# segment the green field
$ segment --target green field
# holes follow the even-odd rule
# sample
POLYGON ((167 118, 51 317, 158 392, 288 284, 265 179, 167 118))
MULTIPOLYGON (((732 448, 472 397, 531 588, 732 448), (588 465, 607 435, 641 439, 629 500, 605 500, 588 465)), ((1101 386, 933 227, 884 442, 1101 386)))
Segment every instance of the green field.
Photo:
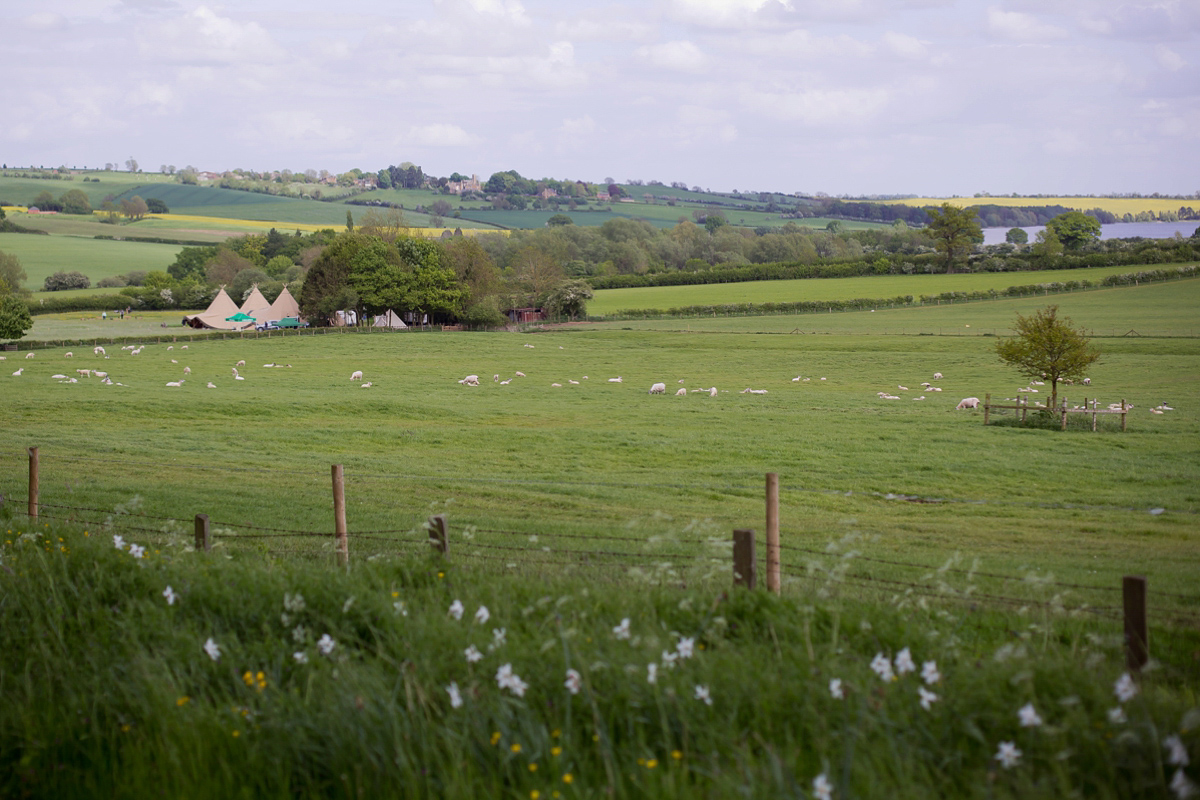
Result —
POLYGON ((124 172, 89 172, 86 177, 98 177, 100 182, 82 180, 83 174, 71 180, 55 180, 11 177, 0 175, 0 204, 29 205, 42 191, 47 191, 56 199, 71 189, 79 189, 87 195, 90 203, 94 208, 99 208, 105 197, 109 195, 117 196, 128 191, 146 197, 158 196, 158 192, 165 191, 173 185, 175 179, 170 176, 148 173, 134 175, 124 172))
POLYGON ((78 271, 89 277, 94 283, 101 278, 127 273, 132 270, 165 270, 174 260, 181 247, 177 245, 87 239, 69 236, 43 236, 24 234, 0 233, 0 251, 17 256, 27 275, 26 288, 37 292, 43 288, 45 278, 58 271, 78 271))

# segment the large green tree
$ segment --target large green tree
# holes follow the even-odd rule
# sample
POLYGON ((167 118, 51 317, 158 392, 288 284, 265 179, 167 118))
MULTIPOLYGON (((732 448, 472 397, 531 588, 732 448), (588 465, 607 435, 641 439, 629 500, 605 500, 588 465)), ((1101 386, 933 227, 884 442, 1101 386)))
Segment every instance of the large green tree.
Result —
POLYGON ((11 295, 25 296, 31 293, 26 289, 22 285, 27 278, 27 274, 23 268, 18 257, 13 254, 7 254, 0 250, 0 297, 11 295))
POLYGON ((70 189, 62 195, 59 201, 63 212, 68 214, 91 215, 92 209, 87 195, 81 189, 70 189))
POLYGON ((1014 337, 999 341, 996 346, 997 355, 1004 363, 1017 369, 1024 376, 1032 380, 1043 379, 1052 383, 1050 408, 1057 407, 1057 386, 1064 379, 1078 380, 1085 377, 1088 368, 1099 360, 1100 353, 1083 331, 1073 327, 1070 318, 1057 316, 1058 305, 1051 305, 1028 316, 1017 315, 1014 337))
POLYGON ((0 298, 0 339, 8 339, 13 340, 21 338, 34 325, 26 301, 14 294, 7 294, 0 298))
POLYGON ((1099 239, 1101 231, 1101 224, 1098 219, 1078 211, 1071 211, 1054 217, 1047 222, 1047 228, 1053 230, 1059 240, 1067 250, 1077 250, 1099 239))
POLYGON ((942 205, 941 209, 930 208, 926 210, 930 218, 929 233, 934 240, 936 249, 944 255, 944 263, 947 274, 954 273, 956 264, 964 263, 974 244, 983 242, 983 235, 975 209, 956 207, 947 202, 942 205))

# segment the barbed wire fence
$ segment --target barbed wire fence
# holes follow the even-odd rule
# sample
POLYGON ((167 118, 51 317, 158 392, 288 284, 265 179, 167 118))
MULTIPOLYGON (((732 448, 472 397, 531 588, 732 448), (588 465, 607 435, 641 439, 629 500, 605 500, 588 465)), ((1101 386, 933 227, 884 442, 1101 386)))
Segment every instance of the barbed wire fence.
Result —
MULTIPOLYGON (((725 526, 708 520, 690 539, 675 534, 645 536, 629 531, 564 530, 564 524, 531 523, 526 531, 494 526, 481 519, 456 515, 452 531, 445 514, 401 513, 404 526, 347 531, 344 519, 344 497, 339 501, 341 465, 333 465, 335 520, 334 530, 269 526, 197 516, 189 518, 146 513, 135 501, 110 508, 72 504, 39 496, 40 453, 31 447, 26 455, 0 452, 0 459, 29 458, 28 506, 21 510, 14 501, 20 492, 9 487, 0 497, 10 512, 33 521, 45 519, 145 535, 153 544, 186 552, 212 550, 269 557, 316 559, 335 564, 436 551, 441 557, 524 574, 547 570, 577 570, 594 579, 643 581, 669 585, 726 580, 756 588, 758 571, 754 530, 736 529, 732 541, 725 526), (750 561, 743 546, 748 539, 750 561)), ((854 550, 854 543, 832 542, 823 549, 790 543, 811 540, 811 532, 778 529, 778 476, 767 474, 766 589, 778 593, 791 588, 828 594, 867 593, 896 604, 922 603, 1025 612, 1033 610, 1114 621, 1125 619, 1127 641, 1148 642, 1145 613, 1147 595, 1156 602, 1155 625, 1200 629, 1200 592, 1166 592, 1148 587, 1144 578, 1127 575, 1121 586, 1062 581, 1035 572, 1019 575, 965 566, 953 558, 940 565, 867 554, 854 550)), ((980 504, 984 501, 790 487, 790 491, 922 502, 980 504)), ((567 482, 475 478, 464 482, 498 485, 625 487, 624 482, 567 482)), ((256 472, 310 475, 306 471, 198 464, 197 469, 217 469, 234 474, 256 472)), ((1060 508, 1146 513, 1146 509, 1055 504, 1060 508)), ((762 492, 762 487, 720 486, 726 492, 762 492)), ((694 485, 662 484, 659 488, 696 490, 694 485)), ((65 461, 88 461, 86 456, 54 456, 65 461)), ((367 475, 361 478, 394 481, 397 476, 367 475)), ((448 480, 450 476, 423 476, 434 481, 448 480)), ((1172 513, 1195 514, 1187 509, 1172 513)))

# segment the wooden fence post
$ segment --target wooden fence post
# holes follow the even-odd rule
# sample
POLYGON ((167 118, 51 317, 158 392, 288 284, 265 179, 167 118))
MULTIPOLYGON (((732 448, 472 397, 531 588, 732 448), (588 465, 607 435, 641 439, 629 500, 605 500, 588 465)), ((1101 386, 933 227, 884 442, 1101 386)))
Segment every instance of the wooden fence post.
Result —
POLYGON ((209 552, 211 549, 210 520, 208 514, 196 514, 194 523, 195 527, 195 550, 198 552, 209 552))
POLYGON ((1065 396, 1062 400, 1061 411, 1061 424, 1063 432, 1067 430, 1067 421, 1068 417, 1067 404, 1067 399, 1065 396))
POLYGON ((28 448, 29 462, 28 503, 28 517, 37 520, 39 513, 39 448, 34 446, 28 448))
POLYGON ((1122 432, 1126 432, 1126 424, 1127 414, 1126 403, 1123 397, 1121 404, 1121 428, 1122 432))
POLYGON ((754 590, 757 586, 757 564, 755 544, 755 531, 751 529, 734 529, 733 534, 733 574, 735 586, 742 586, 754 590))
POLYGON ((989 421, 990 411, 990 393, 985 393, 984 410, 984 418, 983 423, 986 427, 989 421))
POLYGON ((446 520, 445 515, 440 514, 429 517, 427 524, 429 535, 429 541, 432 547, 444 556, 448 555, 448 542, 446 520))
POLYGON ((336 464, 331 467, 332 476, 335 522, 336 549, 339 566, 348 566, 348 545, 344 490, 343 465, 336 464))
POLYGON ((766 536, 767 558, 767 589, 776 594, 780 594, 780 560, 779 517, 779 492, 778 473, 766 473, 766 536))
POLYGON ((1146 615, 1146 595, 1147 581, 1144 576, 1124 576, 1122 580, 1124 613, 1124 624, 1127 664, 1130 670, 1138 671, 1146 664, 1149 658, 1148 637, 1146 615))

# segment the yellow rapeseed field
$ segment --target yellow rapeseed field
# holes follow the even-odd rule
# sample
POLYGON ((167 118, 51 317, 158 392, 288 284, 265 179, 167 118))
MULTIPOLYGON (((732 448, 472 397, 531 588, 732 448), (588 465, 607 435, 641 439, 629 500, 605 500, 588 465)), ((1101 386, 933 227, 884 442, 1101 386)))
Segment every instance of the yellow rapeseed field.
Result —
POLYGON ((959 207, 979 205, 992 205, 1008 207, 1062 206, 1074 210, 1085 211, 1098 208, 1122 217, 1126 213, 1134 215, 1142 211, 1156 213, 1165 211, 1174 212, 1185 206, 1195 208, 1200 205, 1200 201, 1165 198, 1117 198, 1095 197, 966 197, 924 198, 880 201, 887 204, 903 204, 913 206, 940 205, 946 203, 959 207))

